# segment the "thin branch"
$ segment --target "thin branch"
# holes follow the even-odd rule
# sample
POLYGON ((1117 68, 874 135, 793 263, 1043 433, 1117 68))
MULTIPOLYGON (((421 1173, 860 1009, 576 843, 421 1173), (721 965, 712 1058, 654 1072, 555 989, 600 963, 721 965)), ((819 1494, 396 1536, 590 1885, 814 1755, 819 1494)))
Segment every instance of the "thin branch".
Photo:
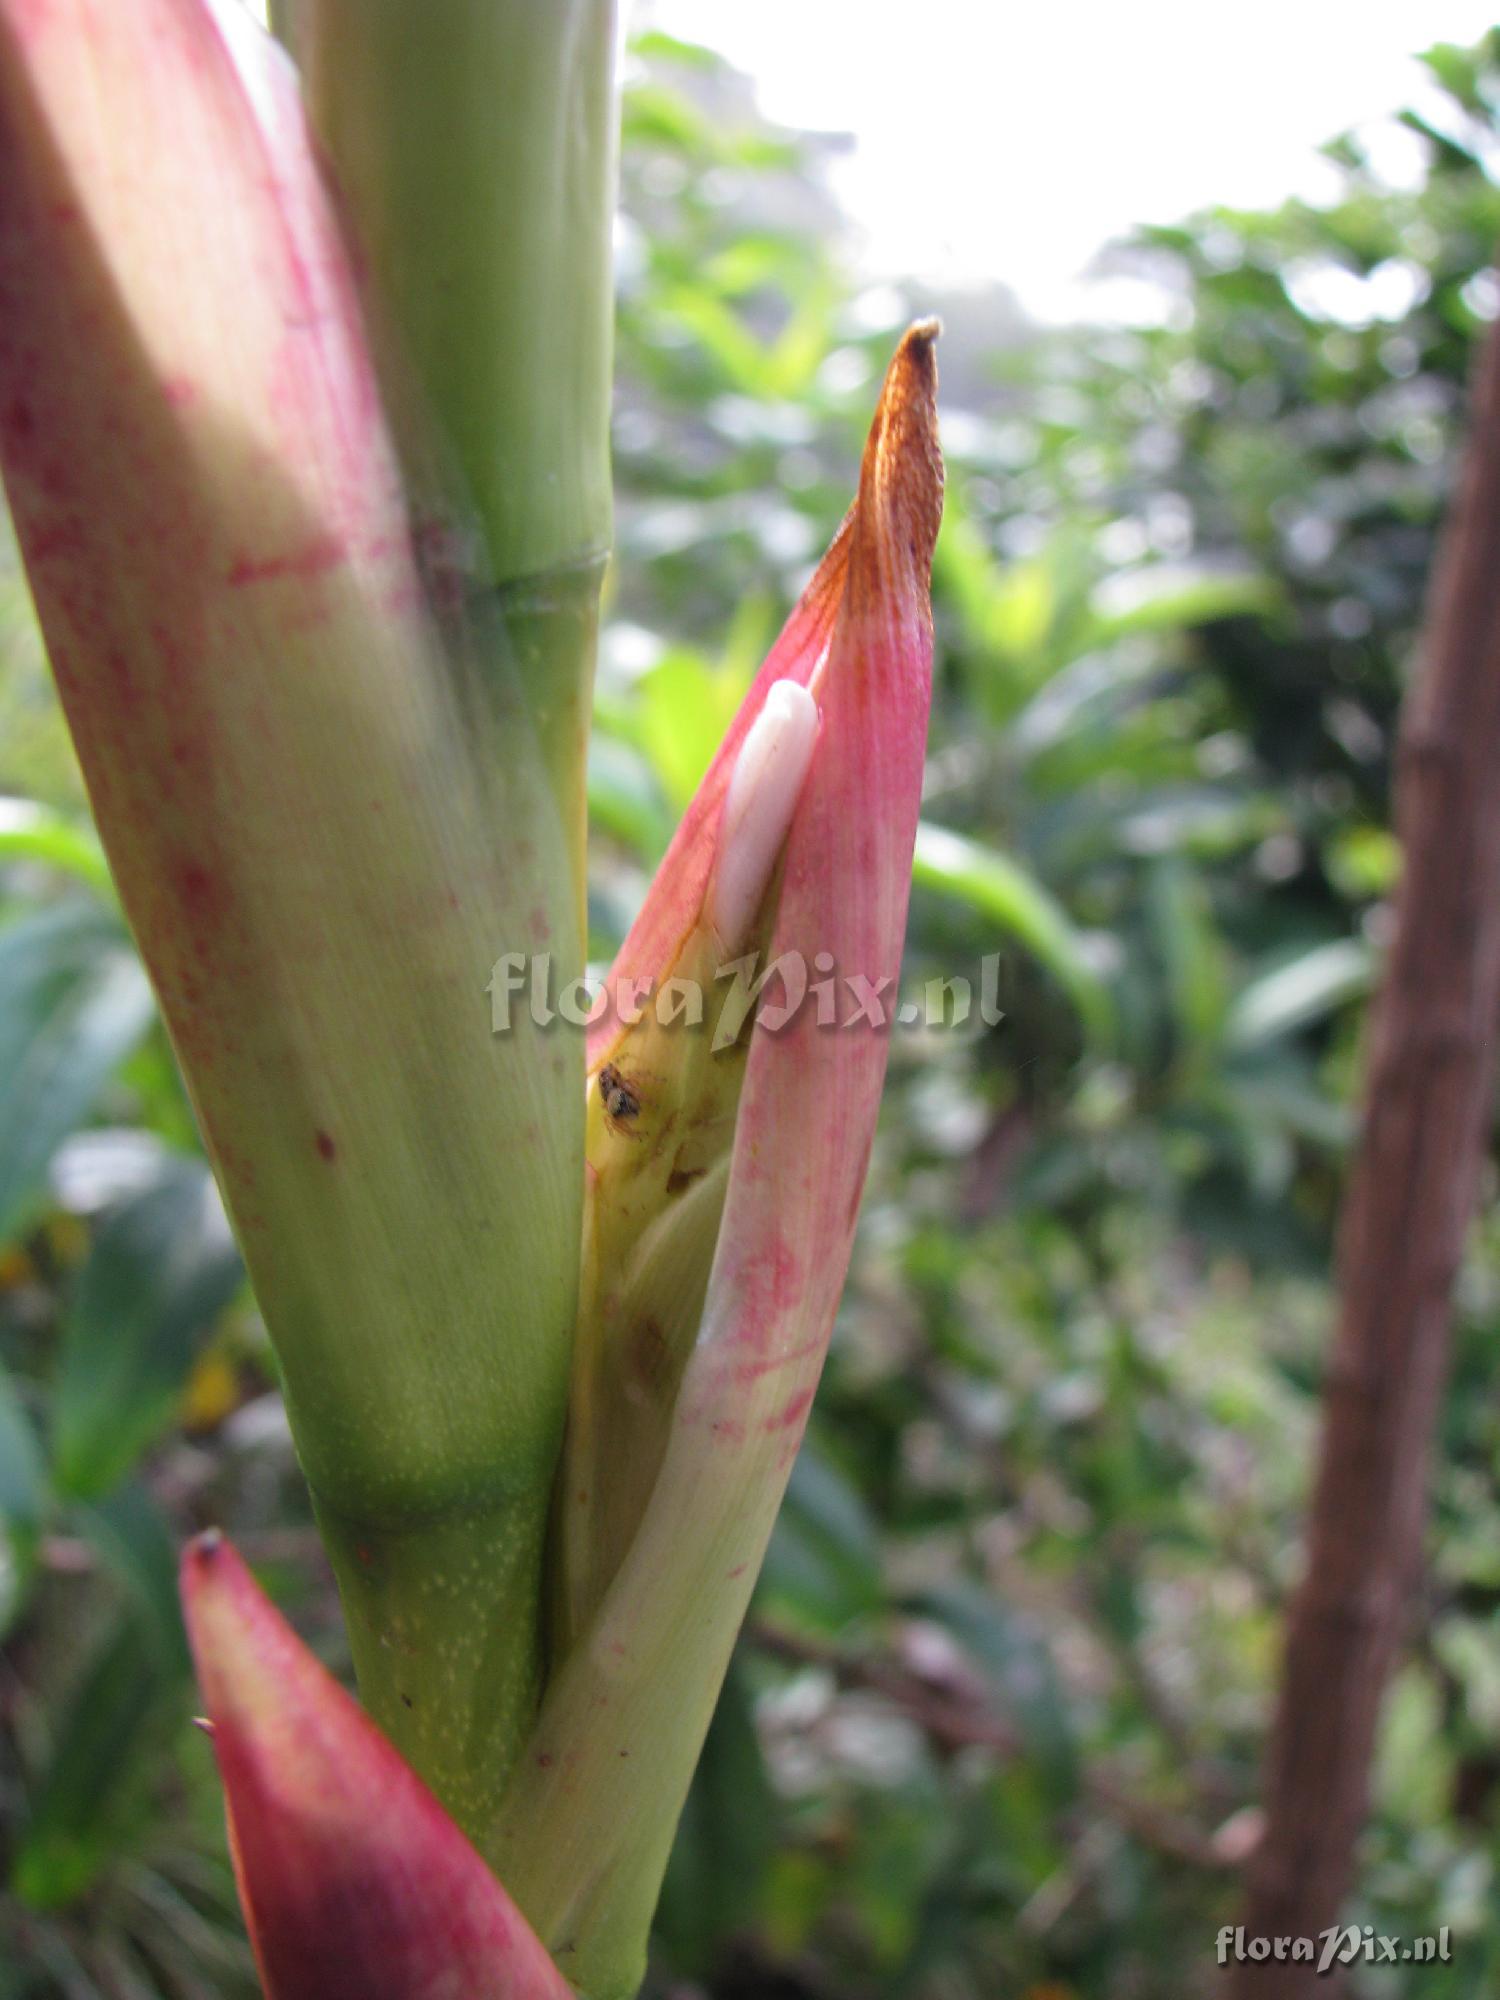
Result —
MULTIPOLYGON (((1373 1013, 1364 1127, 1346 1198, 1339 1245, 1341 1312, 1329 1372, 1304 1578, 1291 1607, 1285 1668, 1266 1774, 1267 1832, 1252 1869, 1244 1925, 1249 1937, 1312 1937, 1335 1920, 1351 1879, 1355 1844, 1367 1813, 1369 1763, 1384 1689, 1408 1629, 1427 1516, 1431 1446, 1447 1370, 1452 1289, 1475 1199, 1490 1106, 1500 985, 1500 343, 1491 338, 1477 374, 1470 448, 1429 601, 1423 660, 1403 718, 1395 807, 1405 860, 1391 958, 1373 1013)), ((1313 1967, 1271 1960, 1239 1967, 1231 1990, 1237 1999, 1327 2000, 1313 1967)))

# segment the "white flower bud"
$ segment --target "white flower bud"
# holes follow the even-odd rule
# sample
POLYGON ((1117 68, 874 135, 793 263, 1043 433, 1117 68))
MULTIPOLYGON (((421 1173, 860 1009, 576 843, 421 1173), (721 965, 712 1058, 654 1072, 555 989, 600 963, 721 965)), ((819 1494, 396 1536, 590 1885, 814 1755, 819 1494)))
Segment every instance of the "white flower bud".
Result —
POLYGON ((737 951, 746 939, 787 836, 818 735, 818 708, 805 686, 785 679, 774 682, 740 749, 723 808, 715 871, 708 895, 708 917, 727 951, 737 951))

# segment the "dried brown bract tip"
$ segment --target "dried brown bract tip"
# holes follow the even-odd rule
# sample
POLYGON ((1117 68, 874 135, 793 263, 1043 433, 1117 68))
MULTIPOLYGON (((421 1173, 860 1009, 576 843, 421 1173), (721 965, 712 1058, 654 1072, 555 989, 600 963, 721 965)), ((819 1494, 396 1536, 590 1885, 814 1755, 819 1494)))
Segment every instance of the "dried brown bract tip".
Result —
POLYGON ((936 343, 942 328, 936 316, 914 322, 902 338, 888 368, 863 459, 855 525, 862 560, 854 565, 878 586, 926 589, 942 510, 944 472, 938 432, 936 343))

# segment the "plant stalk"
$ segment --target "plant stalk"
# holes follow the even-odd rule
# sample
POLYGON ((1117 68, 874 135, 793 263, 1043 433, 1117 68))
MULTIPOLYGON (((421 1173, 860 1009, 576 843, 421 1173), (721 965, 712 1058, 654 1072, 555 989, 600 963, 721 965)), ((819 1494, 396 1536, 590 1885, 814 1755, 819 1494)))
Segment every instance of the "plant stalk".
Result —
MULTIPOLYGON (((558 989, 583 972, 587 750, 602 582, 611 535, 612 220, 616 173, 614 0, 285 0, 272 19, 300 66, 304 95, 355 251, 376 360, 429 566, 428 589, 471 661, 476 728, 502 764, 527 740, 556 803, 566 852, 571 907, 545 912, 558 989)), ((354 1522, 327 1493, 316 1496, 346 1605, 360 1690, 374 1717, 471 1832, 492 1816, 510 1758, 540 1696, 542 1547, 561 1413, 538 1408, 531 1485, 462 1494, 416 1525, 354 1522)), ((545 1061, 563 1067, 571 1114, 560 1140, 581 1201, 583 1054, 579 1037, 550 1036, 545 1061)), ((523 866, 534 834, 512 817, 495 829, 523 866)), ((559 1275, 573 1295, 577 1231, 555 1245, 559 1275)), ((538 936, 496 936, 494 953, 537 948, 538 936)), ((499 1152, 524 1148, 523 1133, 496 1130, 499 1152)), ((515 1060, 543 1059, 525 1034, 515 1060)), ((501 1334, 494 1367, 505 1372, 507 1337, 501 1334)))
POLYGON ((367 309, 412 481, 446 517, 477 530, 479 546, 466 555, 470 589, 496 613, 484 616, 492 642, 520 671, 573 846, 579 896, 583 892, 584 778, 599 595, 611 534, 612 221, 616 176, 614 0, 284 0, 272 17, 301 67, 305 94, 367 276, 367 309))
MULTIPOLYGON (((1396 807, 1404 861, 1391 957, 1373 1012, 1364 1125, 1342 1216, 1339 1249, 1340 1318, 1329 1370, 1305 1573, 1291 1608, 1285 1667, 1266 1769, 1266 1830, 1252 1863, 1243 1924, 1251 1936, 1314 1936, 1337 1920, 1367 1809, 1371 1759, 1385 1689, 1408 1627, 1426 1523, 1432 1444, 1447 1368, 1453 1287, 1474 1207, 1491 1107, 1500 997, 1500 612, 1493 581, 1500 562, 1500 342, 1491 336, 1479 366, 1467 462, 1433 582, 1420 672, 1403 712, 1396 807)), ((1311 1964, 1272 1960, 1239 1964, 1230 1983, 1234 1996, 1303 2000, 1327 1989, 1311 1964)))

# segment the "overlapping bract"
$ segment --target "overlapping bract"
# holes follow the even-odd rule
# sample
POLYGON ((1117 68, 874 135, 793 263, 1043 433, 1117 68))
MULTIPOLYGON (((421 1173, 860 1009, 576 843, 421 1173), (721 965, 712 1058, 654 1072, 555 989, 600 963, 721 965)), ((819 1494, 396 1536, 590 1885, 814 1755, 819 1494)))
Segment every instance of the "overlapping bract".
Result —
MULTIPOLYGON (((365 338, 352 259, 316 170, 291 72, 228 0, 0 0, 0 464, 112 869, 151 970, 284 1367, 298 1440, 343 1580, 366 1694, 470 1827, 492 1826, 515 1734, 530 1713, 544 1513, 563 1409, 580 1201, 578 1064, 563 1044, 491 1037, 483 985, 499 948, 557 946, 577 904, 568 842, 519 696, 497 717, 463 644, 462 580, 418 544, 365 338), (448 1567, 464 1586, 434 1591, 423 1524, 455 1515, 488 1524, 448 1567), (408 1689, 405 1644, 428 1617, 419 1682, 408 1689), (473 1680, 513 1642, 502 1696, 473 1680)), ((725 1112, 715 1216, 688 1249, 701 1299, 629 1522, 561 1651, 488 1848, 513 1901, 399 1754, 293 1639, 222 1543, 189 1552, 184 1595, 225 1781, 245 1905, 274 2000, 357 1992, 379 2000, 558 2000, 568 1990, 517 1906, 590 2000, 632 1993, 671 1835, 807 1416, 847 1265, 888 1050, 884 1027, 844 1011, 830 1029, 810 1006, 776 1035, 751 1031, 725 1112)), ((661 980, 711 917, 731 781, 746 739, 778 680, 809 690, 817 731, 759 919, 767 959, 829 960, 841 991, 884 991, 898 974, 931 680, 927 580, 940 503, 931 325, 904 339, 884 388, 852 511, 736 719, 619 958, 614 979, 661 980)), ((617 1045, 606 1017, 588 1050, 596 1074, 617 1045)), ((758 864, 730 900, 749 909, 758 864)))
MULTIPOLYGON (((841 1003, 836 1027, 822 1027, 811 1005, 775 1035, 752 1031, 704 1314, 676 1394, 665 1451, 638 1529, 595 1615, 552 1680, 531 1745, 511 1784, 495 1854, 500 1871, 570 1974, 590 1991, 613 1992, 600 1975, 644 1935, 678 1815, 810 1408, 844 1280, 888 1055, 888 1027, 841 1003)), ((683 824, 610 977, 651 983, 666 977, 701 915, 717 861, 721 812, 739 750, 773 683, 788 678, 810 686, 819 706, 819 737, 787 836, 767 957, 828 955, 844 987, 861 980, 887 999, 899 972, 932 683, 929 569, 941 507, 933 323, 908 332, 891 365, 864 457, 858 501, 753 687, 683 824)), ((607 1016, 590 1042, 594 1071, 620 1047, 621 1022, 607 1016)))
MULTIPOLYGON (((604 2000, 633 1994, 670 1839, 809 1409, 846 1269, 885 1068, 887 1033, 863 1016, 826 1029, 812 1007, 776 1035, 752 1033, 702 1327, 681 1379, 664 1454, 638 1530, 595 1615, 559 1667, 507 1796, 490 1859, 572 1985, 604 2000)), ((927 572, 940 503, 931 326, 909 334, 892 366, 865 458, 859 501, 757 682, 614 969, 649 981, 664 975, 702 914, 716 866, 722 805, 743 739, 774 681, 790 678, 812 687, 820 714, 819 740, 787 834, 769 953, 830 954, 842 977, 886 990, 898 971, 931 688, 927 572)), ((225 1775, 246 1903, 272 1994, 282 2000, 268 1938, 281 1936, 293 1965, 321 1923, 341 1924, 357 1902, 338 1888, 311 1909, 277 1859, 276 1826, 301 1824, 304 1775, 328 1747, 299 1717, 325 1711, 367 1746, 346 1763, 337 1834, 352 1881, 379 1879, 388 1924, 453 1928, 418 1892, 462 1852, 454 1897, 467 1909, 472 1851, 390 1749, 253 1597, 225 1549, 201 1546, 185 1570, 191 1621, 225 1775), (426 1800, 412 1835, 449 1859, 422 1863, 383 1835, 385 1789, 406 1787, 426 1800), (236 1764, 222 1723, 231 1713, 250 1719, 258 1764, 236 1764), (252 1865, 247 1799, 264 1840, 252 1865), (204 1606, 218 1603, 221 1621, 209 1631, 204 1606)), ((497 1886, 486 1930, 461 1937, 514 1938, 512 1903, 497 1886)), ((558 1977, 528 1931, 517 1978, 558 1977)), ((596 1070, 617 1044, 601 1038, 591 1054, 596 1070)), ((472 1988, 531 2000, 532 1987, 472 1988)))
POLYGON ((111 864, 159 995, 273 1334, 280 1338, 303 1457, 324 1501, 370 1518, 402 1510, 407 1485, 433 1510, 432 1461, 441 1453, 458 1484, 485 1481, 517 1403, 561 1403, 572 1281, 553 1272, 577 1223, 577 1111, 572 1079, 518 1035, 493 1037, 484 992, 499 937, 547 948, 574 908, 560 823, 518 715, 492 737, 430 610, 362 323, 352 267, 313 159, 289 62, 229 0, 0 0, 0 462, 48 645, 111 864), (511 1319, 549 1334, 546 1354, 510 1342, 524 1381, 498 1389, 486 1361, 507 1317, 481 1246, 535 1309, 511 1319), (523 1184, 505 1170, 499 1122, 533 1135, 523 1184), (443 1341, 413 1341, 406 1300, 443 1341), (390 1227, 430 1202, 432 1227, 390 1227))
POLYGON ((190 1638, 227 1799, 232 1846, 241 1897, 268 2000, 569 2000, 569 1988, 482 1859, 358 1705, 327 1672, 267 1600, 232 1547, 213 1534, 189 1545, 182 1562, 182 1591, 190 1638))
POLYGON ((358 264, 318 171, 290 61, 232 0, 0 0, 0 465, 39 614, 111 867, 158 996, 282 1366, 297 1444, 340 1575, 362 1687, 409 1754, 471 1824, 489 1807, 536 1692, 542 1539, 568 1378, 581 1179, 581 1053, 564 1038, 493 1034, 486 987, 497 950, 517 941, 569 963, 579 951, 571 847, 512 662, 477 658, 457 538, 413 521, 358 298, 358 264), (395 1625, 467 1730, 423 1732, 385 1675, 395 1625), (422 1529, 437 1522, 448 1567, 467 1561, 481 1581, 463 1605, 427 1590, 422 1529), (496 1635, 481 1690, 469 1632, 482 1615, 496 1635))

